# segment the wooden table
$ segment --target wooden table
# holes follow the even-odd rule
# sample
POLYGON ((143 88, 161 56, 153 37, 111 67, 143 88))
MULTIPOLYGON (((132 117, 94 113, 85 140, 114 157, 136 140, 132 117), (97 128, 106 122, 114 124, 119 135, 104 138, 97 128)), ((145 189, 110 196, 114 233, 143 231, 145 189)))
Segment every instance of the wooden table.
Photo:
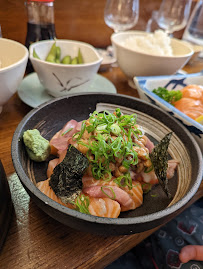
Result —
MULTIPOLYGON (((16 93, 4 107, 3 111, 0 117, 0 158, 5 168, 8 178, 15 210, 8 236, 2 252, 0 256, 0 268, 11 268, 15 269, 22 268, 28 269, 41 268, 103 268, 114 260, 137 244, 156 230, 156 229, 141 233, 128 236, 123 236, 105 237, 76 231, 59 223, 48 216, 43 212, 32 202, 19 181, 14 171, 11 158, 11 142, 14 131, 20 121, 31 109, 20 100, 16 93)), ((128 86, 126 78, 118 67, 110 69, 102 74, 114 83, 119 93, 125 94, 137 97, 137 92, 128 86)), ((186 206, 192 203, 203 195, 203 183, 195 196, 186 206)), ((188 65, 187 70, 193 70, 188 65)), ((192 68, 197 68, 197 65, 192 68)))
MULTIPOLYGON (((19 99, 16 93, 4 107, 3 111, 0 115, 0 158, 4 166, 8 179, 11 191, 14 208, 14 212, 11 224, 4 247, 0 254, 0 269, 16 269, 55 268, 59 269, 68 268, 103 268, 107 265, 130 249, 152 233, 158 228, 141 233, 128 236, 111 236, 107 237, 90 234, 74 230, 59 223, 48 216, 43 212, 34 204, 25 191, 15 173, 11 157, 11 143, 13 134, 17 126, 22 119, 31 109, 19 99)), ((80 1, 59 0, 55 2, 56 10, 56 29, 60 38, 66 38, 79 39, 90 43, 99 47, 104 47, 110 44, 110 34, 113 32, 103 23, 103 9, 105 1, 96 1, 92 0, 80 1), (99 32, 98 38, 95 38, 95 32, 99 32), (85 21, 81 27, 81 20, 85 21)), ((26 21, 25 12, 23 8, 23 0, 13 1, 0 0, 3 2, 1 6, 0 14, 3 36, 24 43, 26 32, 26 21)), ((116 86, 118 93, 138 97, 136 90, 129 87, 125 76, 117 66, 109 69, 101 74, 110 80, 116 86)), ((153 1, 143 0, 141 4, 141 18, 136 27, 143 30, 150 15, 152 10, 157 8, 160 3, 160 0, 153 1)), ((186 66, 185 70, 189 72, 197 72, 203 69, 203 63, 196 63, 192 66, 186 66)), ((203 195, 203 183, 194 197, 185 207, 187 207, 203 195)), ((178 215, 184 208, 177 212, 178 215)))

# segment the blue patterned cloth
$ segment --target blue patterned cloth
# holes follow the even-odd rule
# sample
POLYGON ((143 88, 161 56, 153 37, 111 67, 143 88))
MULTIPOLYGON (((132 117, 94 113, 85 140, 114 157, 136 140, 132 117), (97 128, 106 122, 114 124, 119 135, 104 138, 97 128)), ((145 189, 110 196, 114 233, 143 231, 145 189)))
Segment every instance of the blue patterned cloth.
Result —
POLYGON ((179 259, 179 255, 180 251, 184 246, 189 245, 203 245, 203 198, 202 198, 191 206, 178 216, 146 239, 140 244, 125 254, 113 263, 106 267, 106 269, 203 269, 203 262, 195 261, 190 261, 186 264, 182 264, 179 259))

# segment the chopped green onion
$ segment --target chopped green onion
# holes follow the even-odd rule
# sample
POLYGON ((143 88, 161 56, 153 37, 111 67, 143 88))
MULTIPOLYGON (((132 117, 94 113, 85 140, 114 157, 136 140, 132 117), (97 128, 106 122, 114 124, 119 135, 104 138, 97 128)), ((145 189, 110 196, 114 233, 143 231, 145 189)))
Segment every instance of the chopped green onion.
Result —
POLYGON ((91 168, 93 176, 97 179, 106 178, 111 178, 111 172, 109 168, 109 162, 115 162, 115 157, 119 158, 123 157, 123 164, 128 170, 131 165, 135 165, 138 163, 138 159, 137 152, 132 148, 136 145, 132 140, 133 136, 138 138, 142 135, 142 131, 137 128, 136 122, 137 118, 136 114, 128 115, 122 115, 122 114, 119 108, 115 110, 115 114, 106 111, 98 113, 96 111, 90 114, 87 127, 84 121, 82 125, 81 131, 73 135, 73 139, 78 143, 88 147, 88 152, 87 154, 91 164, 91 168), (89 143, 86 144, 81 140, 85 130, 89 133, 92 132, 93 134, 89 139, 89 143), (112 135, 118 136, 115 139, 112 138, 112 135))
POLYGON ((120 109, 121 108, 117 108, 115 111, 118 118, 119 117, 122 115, 120 109))
POLYGON ((93 131, 94 131, 95 128, 94 125, 90 125, 86 127, 86 129, 88 132, 89 133, 93 131))
POLYGON ((101 191, 109 198, 115 200, 116 198, 116 197, 115 193, 112 187, 106 186, 101 186, 101 191), (106 188, 110 189, 113 195, 113 197, 111 197, 102 189, 106 188))
POLYGON ((101 133, 106 129, 107 125, 108 124, 101 124, 96 127, 96 132, 100 133, 99 132, 101 133))
POLYGON ((104 111, 103 115, 105 119, 108 123, 112 123, 113 124, 116 118, 115 115, 110 113, 111 112, 105 111, 104 111))
POLYGON ((114 178, 114 182, 120 187, 123 187, 128 186, 130 190, 131 188, 132 190, 133 185, 132 184, 132 179, 130 175, 130 173, 126 173, 128 174, 122 175, 120 176, 115 179, 114 178))
POLYGON ((120 135, 121 129, 118 125, 119 124, 114 123, 116 124, 112 124, 110 127, 111 132, 115 135, 118 136, 119 133, 120 135))
POLYGON ((146 194, 147 193, 151 190, 152 186, 150 183, 144 183, 140 186, 142 186, 143 192, 144 193, 146 194), (145 190, 146 185, 147 187, 145 190))
POLYGON ((63 133, 62 132, 62 136, 63 136, 72 130, 74 129, 72 128, 70 128, 67 130, 63 133))
POLYGON ((144 169, 144 173, 148 173, 152 171, 153 169, 153 165, 149 166, 151 167, 147 167, 144 169))
POLYGON ((72 202, 72 204, 76 206, 76 210, 82 213, 89 214, 90 214, 88 207, 89 209, 90 200, 89 202, 89 197, 82 194, 83 195, 78 196, 76 200, 76 202, 72 202))

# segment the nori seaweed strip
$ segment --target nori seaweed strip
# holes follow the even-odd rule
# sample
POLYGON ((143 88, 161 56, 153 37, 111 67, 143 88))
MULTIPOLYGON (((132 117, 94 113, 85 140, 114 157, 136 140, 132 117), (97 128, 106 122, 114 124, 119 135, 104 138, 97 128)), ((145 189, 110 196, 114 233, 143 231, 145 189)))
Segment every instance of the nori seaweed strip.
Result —
POLYGON ((61 200, 65 203, 74 201, 77 196, 81 193, 82 187, 82 177, 86 168, 88 167, 89 163, 88 159, 79 151, 72 145, 69 145, 66 155, 63 161, 55 167, 53 173, 50 178, 49 184, 57 196, 61 198, 61 200))
POLYGON ((170 132, 156 145, 150 154, 150 158, 154 167, 154 170, 157 177, 161 186, 169 198, 171 198, 171 195, 168 188, 167 170, 168 166, 168 157, 167 152, 171 136, 172 136, 172 132, 170 132))

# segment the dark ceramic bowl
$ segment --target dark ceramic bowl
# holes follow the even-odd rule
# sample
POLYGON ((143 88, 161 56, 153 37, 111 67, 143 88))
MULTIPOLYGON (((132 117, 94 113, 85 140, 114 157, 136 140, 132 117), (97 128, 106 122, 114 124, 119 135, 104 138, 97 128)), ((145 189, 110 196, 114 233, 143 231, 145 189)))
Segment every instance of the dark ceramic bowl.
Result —
POLYGON ((198 190, 202 177, 202 156, 199 148, 195 141, 188 131, 168 114, 155 106, 135 98, 125 96, 116 94, 92 94, 82 94, 59 98, 44 104, 28 113, 18 126, 14 134, 12 144, 12 157, 14 166, 19 177, 23 185, 31 197, 42 210, 52 217, 60 222, 73 228, 89 232, 94 232, 99 234, 112 235, 130 234, 144 231, 155 227, 167 221, 175 212, 186 204, 198 190), (144 202, 141 207, 131 211, 121 213, 118 219, 114 219, 102 218, 84 214, 65 207, 52 200, 39 191, 35 185, 37 181, 46 180, 46 171, 48 162, 38 163, 31 162, 26 155, 22 140, 22 136, 25 130, 30 129, 37 128, 45 138, 50 139, 56 132, 62 128, 65 123, 71 119, 79 121, 87 119, 90 113, 97 109, 101 111, 106 109, 112 112, 116 107, 120 107, 124 113, 131 113, 136 112, 138 117, 138 124, 142 125, 146 133, 150 138, 155 143, 165 136, 164 135, 171 131, 174 132, 169 147, 169 157, 180 161, 177 171, 173 178, 169 182, 169 188, 173 196, 173 200, 168 200, 166 196, 161 189, 160 186, 156 186, 153 190, 144 196, 144 202))
POLYGON ((0 251, 6 239, 7 234, 9 227, 12 215, 13 206, 12 203, 10 191, 6 175, 1 160, 0 163, 0 251))

